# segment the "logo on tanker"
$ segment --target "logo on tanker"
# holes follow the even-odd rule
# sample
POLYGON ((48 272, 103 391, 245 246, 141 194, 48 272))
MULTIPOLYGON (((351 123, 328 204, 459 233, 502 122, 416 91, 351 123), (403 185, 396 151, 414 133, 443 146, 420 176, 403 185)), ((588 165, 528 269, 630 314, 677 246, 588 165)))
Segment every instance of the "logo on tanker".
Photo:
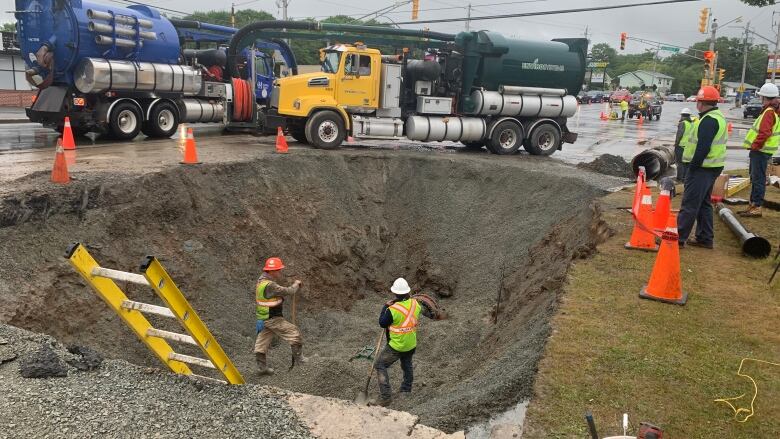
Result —
POLYGON ((557 72, 561 72, 565 71, 564 65, 553 64, 549 64, 539 63, 539 59, 537 58, 532 62, 523 62, 521 65, 522 69, 529 70, 553 71, 557 72))

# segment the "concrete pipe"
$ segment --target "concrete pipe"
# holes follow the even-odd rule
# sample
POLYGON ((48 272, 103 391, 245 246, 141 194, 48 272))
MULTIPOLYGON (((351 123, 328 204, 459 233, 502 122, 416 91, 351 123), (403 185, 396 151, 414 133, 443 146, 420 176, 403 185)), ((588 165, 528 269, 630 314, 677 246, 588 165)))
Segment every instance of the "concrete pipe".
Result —
POLYGON ((739 221, 732 211, 722 203, 716 204, 716 210, 719 216, 736 236, 740 239, 742 250, 744 254, 755 258, 765 258, 769 256, 771 251, 771 245, 766 239, 749 232, 739 221))
POLYGON ((658 146, 641 152, 632 159, 631 164, 635 177, 640 167, 644 167, 646 172, 646 178, 649 180, 654 180, 662 177, 671 166, 675 163, 674 146, 658 146))

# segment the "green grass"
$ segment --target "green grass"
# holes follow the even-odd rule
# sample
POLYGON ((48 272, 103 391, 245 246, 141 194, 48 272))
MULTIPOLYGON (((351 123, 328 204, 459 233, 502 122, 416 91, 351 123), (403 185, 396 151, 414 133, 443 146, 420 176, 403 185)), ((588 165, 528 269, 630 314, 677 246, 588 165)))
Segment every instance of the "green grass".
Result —
MULTIPOLYGON (((743 356, 780 362, 780 308, 778 298, 780 277, 771 288, 766 284, 773 267, 773 259, 755 260, 742 256, 738 241, 719 219, 715 218, 716 250, 688 248, 681 251, 682 289, 690 294, 688 303, 683 307, 638 299, 638 293, 649 278, 656 254, 622 249, 631 232, 630 215, 614 207, 630 205, 631 191, 623 191, 604 198, 604 218, 617 232, 592 258, 578 262, 571 271, 568 286, 553 324, 553 332, 540 365, 533 398, 527 414, 524 438, 588 437, 584 416, 585 410, 592 410, 602 436, 618 434, 622 413, 629 412, 633 434, 641 421, 650 422, 663 428, 671 438, 777 438, 780 433, 780 367, 751 364, 745 368, 757 381, 759 389, 754 416, 745 423, 736 423, 731 408, 713 399, 748 394, 738 406, 748 408, 753 389, 750 381, 735 375, 743 356)), ((743 220, 748 229, 770 240, 775 252, 780 239, 780 212, 764 211, 764 218, 743 220)), ((780 202, 780 189, 768 187, 767 198, 780 202)), ((677 197, 673 206, 678 207, 681 196, 677 197)))

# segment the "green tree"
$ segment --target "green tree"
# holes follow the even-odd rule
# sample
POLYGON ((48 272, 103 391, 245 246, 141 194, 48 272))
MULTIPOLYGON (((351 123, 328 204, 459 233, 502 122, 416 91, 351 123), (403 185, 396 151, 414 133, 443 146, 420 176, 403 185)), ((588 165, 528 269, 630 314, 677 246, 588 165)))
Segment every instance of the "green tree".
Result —
MULTIPOLYGON (((229 11, 219 10, 214 10, 210 11, 197 11, 183 18, 185 19, 199 21, 212 24, 216 24, 226 26, 231 26, 231 17, 229 11)), ((235 14, 236 27, 240 28, 250 23, 265 20, 275 20, 274 16, 268 12, 249 9, 237 10, 235 14)))
POLYGON ((604 43, 599 43, 591 46, 591 59, 595 61, 606 61, 612 63, 617 56, 617 51, 608 44, 604 43))
POLYGON ((775 4, 775 0, 741 0, 742 2, 751 6, 763 7, 766 6, 773 5, 775 4))
POLYGON ((2 23, 2 27, 0 27, 0 31, 7 32, 16 32, 15 22, 5 22, 7 23, 2 23))

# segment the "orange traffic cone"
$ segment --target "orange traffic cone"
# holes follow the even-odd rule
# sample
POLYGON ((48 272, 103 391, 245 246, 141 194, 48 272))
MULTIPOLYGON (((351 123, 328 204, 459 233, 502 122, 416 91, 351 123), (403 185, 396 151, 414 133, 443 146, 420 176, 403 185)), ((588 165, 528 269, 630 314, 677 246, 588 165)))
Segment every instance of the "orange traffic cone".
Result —
POLYGON ((605 120, 607 119, 605 113, 602 111, 599 116, 601 120, 605 120))
POLYGON ((728 122, 727 127, 727 131, 729 135, 732 134, 733 128, 733 124, 730 122, 728 122))
POLYGON ((655 300, 668 303, 683 305, 687 302, 688 295, 682 291, 679 251, 677 228, 677 218, 675 214, 671 214, 665 231, 662 237, 661 247, 656 259, 648 284, 642 288, 639 294, 640 298, 655 300))
POLYGON ((641 113, 640 113, 638 117, 638 121, 637 119, 638 124, 642 124, 643 122, 643 117, 641 113))
POLYGON ((278 127, 277 131, 276 144, 276 153, 288 153, 288 145, 286 139, 284 135, 281 127, 278 127))
POLYGON ((634 226, 630 240, 623 246, 627 249, 634 249, 648 251, 657 251, 658 247, 655 242, 655 236, 651 231, 653 220, 652 195, 649 189, 643 186, 641 198, 639 201, 639 206, 634 223, 634 226))
POLYGON ((67 167, 66 159, 63 147, 59 140, 56 147, 56 154, 51 176, 51 181, 55 183, 65 184, 70 182, 70 179, 67 167))
POLYGON ((70 119, 66 116, 64 120, 64 124, 62 140, 62 146, 64 150, 75 150, 76 147, 71 127, 70 119))
POLYGON ((347 143, 354 143, 355 141, 353 136, 348 136, 347 139, 347 143))
POLYGON ((184 159, 179 163, 184 164, 198 164, 202 163, 198 159, 195 141, 192 128, 187 128, 187 135, 184 152, 184 159))
POLYGON ((653 229, 662 231, 665 229, 668 222, 668 218, 671 212, 671 192, 668 190, 661 190, 654 212, 653 223, 653 229))

